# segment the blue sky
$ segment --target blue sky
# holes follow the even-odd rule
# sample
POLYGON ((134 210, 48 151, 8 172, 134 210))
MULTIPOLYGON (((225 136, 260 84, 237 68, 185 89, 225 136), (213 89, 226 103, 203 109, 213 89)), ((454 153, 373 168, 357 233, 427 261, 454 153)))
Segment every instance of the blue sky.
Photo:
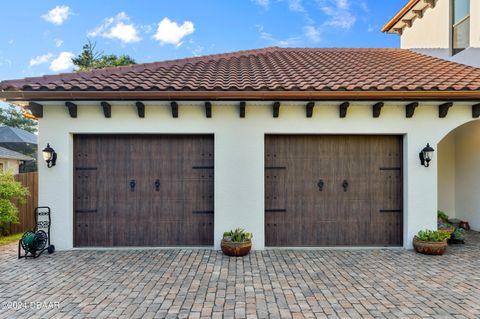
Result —
POLYGON ((146 0, 140 1, 122 0, 94 1, 24 0, 19 1, 3 1, 2 8, 0 43, 0 80, 67 72, 73 70, 69 59, 81 51, 82 45, 89 39, 97 43, 97 48, 106 53, 131 55, 139 63, 272 46, 299 47, 399 47, 399 36, 382 34, 380 29, 408 0, 203 0, 146 0))

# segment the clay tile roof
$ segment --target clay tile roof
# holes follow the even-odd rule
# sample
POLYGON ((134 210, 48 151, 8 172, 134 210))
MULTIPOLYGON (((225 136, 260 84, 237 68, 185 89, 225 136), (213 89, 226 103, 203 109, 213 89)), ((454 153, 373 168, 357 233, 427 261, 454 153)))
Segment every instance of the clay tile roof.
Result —
POLYGON ((83 72, 4 81, 0 83, 0 98, 5 91, 164 91, 170 92, 185 91, 397 91, 480 91, 480 69, 463 65, 402 49, 356 49, 278 48, 269 48, 151 63, 83 72))

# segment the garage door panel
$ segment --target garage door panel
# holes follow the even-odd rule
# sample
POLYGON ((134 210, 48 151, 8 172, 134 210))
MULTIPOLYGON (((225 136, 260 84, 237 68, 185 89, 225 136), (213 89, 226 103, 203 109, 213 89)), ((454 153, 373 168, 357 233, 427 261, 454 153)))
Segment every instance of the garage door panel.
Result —
POLYGON ((74 140, 75 165, 97 165, 97 183, 89 184, 76 177, 75 192, 84 197, 74 201, 75 209, 95 206, 105 214, 94 216, 74 213, 77 226, 75 237, 75 246, 150 246, 213 245, 213 214, 195 216, 192 211, 213 211, 213 168, 207 171, 196 171, 191 168, 195 165, 213 165, 213 136, 209 135, 190 136, 182 135, 75 135, 74 140), (94 229, 94 231, 87 230, 82 224, 94 229))
POLYGON ((403 213, 402 174, 402 140, 400 136, 286 136, 272 135, 265 138, 265 167, 285 165, 285 183, 274 181, 266 172, 265 187, 265 209, 283 203, 286 211, 281 215, 266 211, 266 246, 330 246, 401 245, 403 229, 402 220, 403 213), (272 202, 272 196, 277 198, 272 202))

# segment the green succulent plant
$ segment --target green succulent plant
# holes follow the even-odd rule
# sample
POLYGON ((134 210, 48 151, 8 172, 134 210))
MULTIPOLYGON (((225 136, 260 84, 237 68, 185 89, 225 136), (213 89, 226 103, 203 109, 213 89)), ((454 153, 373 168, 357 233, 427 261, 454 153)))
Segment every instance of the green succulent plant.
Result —
POLYGON ((449 217, 445 212, 438 210, 437 214, 437 218, 440 220, 447 222, 448 222, 449 217))
POLYGON ((466 235, 466 231, 462 228, 456 228, 455 232, 452 234, 452 238, 456 240, 465 240, 466 235))
POLYGON ((224 241, 234 242, 244 242, 253 238, 253 234, 248 232, 245 232, 245 230, 240 228, 237 228, 237 229, 226 232, 224 232, 223 237, 224 241))
POLYGON ((451 237, 451 235, 449 232, 441 230, 434 231, 432 230, 422 230, 418 232, 417 236, 417 240, 423 241, 436 242, 441 242, 451 237))

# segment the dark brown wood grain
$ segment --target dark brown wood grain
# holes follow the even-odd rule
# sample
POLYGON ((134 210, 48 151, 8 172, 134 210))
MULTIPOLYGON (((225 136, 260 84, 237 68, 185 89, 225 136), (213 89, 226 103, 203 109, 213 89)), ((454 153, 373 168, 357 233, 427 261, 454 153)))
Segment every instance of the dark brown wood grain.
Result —
POLYGON ((213 135, 77 135, 74 138, 74 186, 75 246, 150 246, 213 245, 213 212, 214 150, 213 135), (131 189, 130 182, 135 181, 135 187, 131 189))
POLYGON ((265 141, 265 233, 267 246, 399 246, 403 243, 402 136, 301 136, 269 135, 265 141), (343 186, 345 180, 348 184, 347 191, 343 186))

